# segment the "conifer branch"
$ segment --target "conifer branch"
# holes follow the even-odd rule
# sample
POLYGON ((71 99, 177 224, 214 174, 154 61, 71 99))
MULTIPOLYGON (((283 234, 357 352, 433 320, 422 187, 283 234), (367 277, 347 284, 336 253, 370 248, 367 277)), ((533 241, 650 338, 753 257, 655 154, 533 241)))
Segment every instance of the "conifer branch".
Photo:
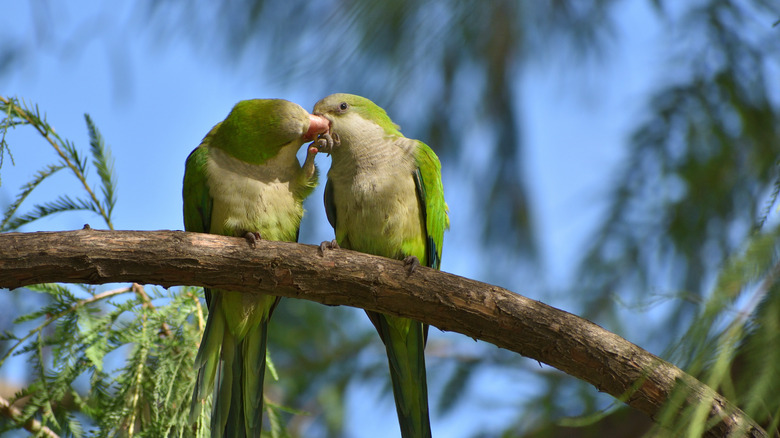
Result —
MULTIPOLYGON (((101 216, 109 229, 113 229, 111 217, 111 211, 116 200, 113 170, 108 158, 108 152, 104 146, 102 137, 89 117, 85 115, 90 137, 95 166, 103 184, 103 192, 105 200, 105 206, 100 201, 88 182, 86 178, 86 161, 80 158, 78 153, 73 144, 59 136, 39 112, 36 105, 35 110, 30 110, 18 104, 16 99, 10 99, 0 96, 0 105, 5 111, 4 123, 0 128, 2 132, 2 144, 6 143, 5 138, 8 128, 20 125, 30 125, 53 147, 61 159, 63 164, 69 168, 80 182, 90 198, 89 202, 80 199, 72 200, 68 196, 60 197, 54 204, 47 207, 68 207, 66 208, 52 208, 36 209, 36 213, 26 219, 35 219, 54 212, 67 210, 84 209, 93 211, 101 216)), ((35 180, 27 185, 30 190, 48 176, 39 172, 35 180)), ((58 169, 50 168, 43 172, 52 173, 58 169)), ((16 227, 31 220, 25 222, 15 223, 16 227)), ((6 220, 10 219, 9 215, 6 220)))
POLYGON ((87 299, 81 300, 74 305, 60 313, 55 315, 51 315, 40 325, 31 330, 28 334, 18 340, 16 344, 12 346, 0 360, 0 366, 2 366, 9 356, 11 356, 20 345, 33 336, 38 334, 49 325, 65 315, 65 314, 74 312, 80 308, 106 298, 128 292, 132 289, 127 287, 106 291, 95 295, 87 299))

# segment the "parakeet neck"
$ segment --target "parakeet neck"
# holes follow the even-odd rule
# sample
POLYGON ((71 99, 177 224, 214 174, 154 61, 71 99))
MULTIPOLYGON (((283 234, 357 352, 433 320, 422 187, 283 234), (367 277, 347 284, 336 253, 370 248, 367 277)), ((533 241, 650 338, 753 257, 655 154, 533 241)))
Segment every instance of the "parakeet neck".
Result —
POLYGON ((352 124, 353 129, 337 131, 340 137, 341 144, 334 149, 332 156, 332 164, 328 174, 329 178, 340 180, 352 177, 361 172, 379 172, 386 173, 386 169, 404 170, 411 169, 413 161, 412 152, 413 142, 403 137, 391 136, 377 125, 366 121, 359 123, 352 124))

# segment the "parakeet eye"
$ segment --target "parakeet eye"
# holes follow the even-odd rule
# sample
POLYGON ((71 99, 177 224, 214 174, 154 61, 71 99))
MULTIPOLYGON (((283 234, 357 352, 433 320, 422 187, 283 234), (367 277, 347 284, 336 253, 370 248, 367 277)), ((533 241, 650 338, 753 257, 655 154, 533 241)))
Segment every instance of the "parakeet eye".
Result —
POLYGON ((346 102, 342 102, 341 104, 340 102, 339 109, 342 111, 346 111, 348 108, 348 104, 346 102))

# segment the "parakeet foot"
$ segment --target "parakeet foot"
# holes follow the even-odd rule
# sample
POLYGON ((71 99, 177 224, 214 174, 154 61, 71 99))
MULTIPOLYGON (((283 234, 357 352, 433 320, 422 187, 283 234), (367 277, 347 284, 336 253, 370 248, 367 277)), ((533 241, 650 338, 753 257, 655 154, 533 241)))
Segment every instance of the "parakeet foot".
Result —
POLYGON ((317 139, 314 143, 318 150, 322 153, 326 153, 330 155, 335 147, 338 147, 340 144, 340 139, 337 133, 333 133, 325 132, 327 133, 320 134, 317 139))
MULTIPOLYGON (((304 163, 302 167, 304 174, 308 181, 315 177, 316 173, 316 168, 314 160, 316 155, 319 151, 316 147, 310 145, 307 149, 307 156, 304 163)), ((316 183, 316 179, 315 179, 312 184, 316 183)))
POLYGON ((418 258, 417 257, 412 255, 405 258, 404 259, 404 265, 408 268, 409 274, 413 274, 417 267, 421 266, 421 264, 418 258))
POLYGON ((255 248, 257 244, 257 240, 258 241, 262 239, 260 232, 246 232, 243 237, 246 239, 250 246, 250 247, 255 248))
POLYGON ((329 250, 340 249, 340 247, 335 239, 331 241, 323 241, 320 245, 319 247, 321 256, 324 256, 326 250, 329 250))

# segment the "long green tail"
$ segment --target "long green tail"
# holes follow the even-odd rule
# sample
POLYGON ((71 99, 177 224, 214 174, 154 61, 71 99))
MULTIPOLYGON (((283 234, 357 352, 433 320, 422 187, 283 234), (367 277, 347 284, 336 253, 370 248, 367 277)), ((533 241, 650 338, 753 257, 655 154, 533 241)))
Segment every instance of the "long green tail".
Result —
POLYGON ((396 317, 367 311, 369 317, 377 329, 386 347, 396 407, 403 438, 431 438, 431 432, 429 416, 426 372, 424 354, 426 337, 424 325, 420 322, 405 318, 396 317))
POLYGON ((263 385, 266 362, 267 318, 248 330, 243 339, 239 340, 230 332, 224 315, 219 306, 220 294, 214 294, 211 299, 209 316, 194 366, 198 371, 198 377, 193 396, 190 417, 191 422, 195 421, 208 395, 213 392, 211 423, 211 436, 217 438, 260 437, 262 422, 263 385))

